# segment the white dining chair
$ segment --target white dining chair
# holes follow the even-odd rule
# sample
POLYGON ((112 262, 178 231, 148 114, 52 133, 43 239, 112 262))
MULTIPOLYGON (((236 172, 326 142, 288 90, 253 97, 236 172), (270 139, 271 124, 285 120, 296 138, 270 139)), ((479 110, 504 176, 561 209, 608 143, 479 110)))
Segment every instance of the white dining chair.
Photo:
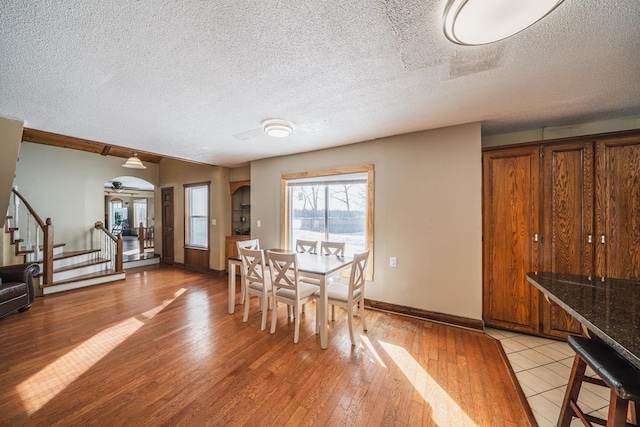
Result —
POLYGON ((345 243, 341 242, 321 241, 320 250, 322 255, 331 255, 344 256, 345 247, 345 243))
POLYGON ((296 242, 296 252, 303 253, 308 253, 317 254, 318 241, 304 240, 298 239, 296 242))
MULTIPOLYGON (((236 244, 238 251, 238 255, 240 248, 256 250, 260 249, 259 240, 257 239, 249 239, 251 240, 238 241, 236 244)), ((240 304, 244 303, 245 294, 245 290, 246 284, 244 279, 244 275, 241 274, 241 290, 240 304)))
POLYGON ((245 291, 244 312, 243 321, 247 323, 250 305, 250 295, 256 295, 260 300, 260 306, 262 313, 261 330, 265 330, 269 305, 269 301, 272 294, 272 289, 271 278, 267 271, 265 264, 265 259, 264 252, 258 249, 256 250, 243 248, 239 248, 239 253, 242 260, 243 274, 246 285, 245 291))
MULTIPOLYGON (((320 253, 324 256, 331 255, 340 256, 344 256, 345 248, 346 244, 343 242, 321 241, 320 246, 320 253)), ((350 271, 346 270, 341 273, 339 272, 335 274, 330 275, 327 279, 327 283, 332 283, 336 281, 340 281, 340 277, 343 276, 348 277, 349 272, 350 271)))
POLYGON ((252 239, 248 240, 240 241, 236 242, 236 244, 238 249, 242 248, 251 249, 255 250, 260 249, 259 239, 252 239))
MULTIPOLYGON (((369 250, 355 254, 352 263, 349 284, 347 285, 340 283, 331 283, 327 285, 328 304, 332 306, 331 320, 335 320, 335 306, 339 306, 347 309, 348 323, 350 337, 352 345, 356 345, 353 324, 353 317, 357 312, 357 307, 360 306, 360 314, 363 330, 367 331, 364 303, 364 294, 366 271, 366 267, 369 256, 369 250)), ((318 298, 320 294, 318 290, 315 294, 318 298)))
POLYGON ((298 272, 297 253, 290 253, 267 251, 267 255, 271 277, 274 297, 271 322, 271 334, 275 333, 277 318, 277 304, 281 302, 293 307, 294 323, 295 327, 294 334, 294 343, 297 343, 299 339, 300 319, 302 311, 302 305, 317 298, 315 293, 319 287, 304 282, 300 280, 298 272))

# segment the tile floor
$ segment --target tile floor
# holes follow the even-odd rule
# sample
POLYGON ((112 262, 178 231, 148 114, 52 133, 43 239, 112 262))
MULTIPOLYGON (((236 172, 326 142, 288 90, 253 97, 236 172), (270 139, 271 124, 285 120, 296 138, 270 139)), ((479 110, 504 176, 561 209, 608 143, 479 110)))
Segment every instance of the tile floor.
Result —
MULTIPOLYGON (((568 381, 575 354, 568 345, 564 342, 495 329, 486 328, 484 332, 500 341, 524 392, 529 404, 540 427, 555 426, 558 420, 560 409, 568 381)), ((584 382, 578 400, 579 405, 587 413, 606 419, 608 409, 609 389, 584 382)), ((582 426, 581 421, 575 418, 570 426, 582 426)), ((588 368, 586 373, 593 376, 593 372, 588 368)))

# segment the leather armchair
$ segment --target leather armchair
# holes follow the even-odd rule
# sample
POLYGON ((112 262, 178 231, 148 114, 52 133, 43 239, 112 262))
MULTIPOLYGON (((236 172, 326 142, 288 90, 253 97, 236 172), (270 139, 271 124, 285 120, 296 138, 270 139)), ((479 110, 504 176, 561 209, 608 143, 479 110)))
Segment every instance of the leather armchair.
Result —
POLYGON ((15 265, 5 266, 0 266, 0 318, 4 317, 16 311, 24 312, 30 308, 35 296, 33 281, 34 276, 38 274, 40 269, 37 263, 27 263, 15 265))

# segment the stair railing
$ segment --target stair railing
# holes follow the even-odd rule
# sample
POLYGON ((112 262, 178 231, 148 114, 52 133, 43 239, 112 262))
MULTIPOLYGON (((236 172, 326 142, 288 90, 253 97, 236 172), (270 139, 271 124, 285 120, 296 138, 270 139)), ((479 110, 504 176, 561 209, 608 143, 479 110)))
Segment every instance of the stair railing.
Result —
POLYGON ((42 285, 53 283, 53 265, 54 229, 50 217, 43 221, 24 197, 18 192, 17 187, 12 187, 12 197, 9 209, 8 221, 10 222, 9 229, 12 234, 11 239, 12 244, 15 244, 15 256, 26 255, 26 261, 42 262, 43 266, 42 285), (27 210, 27 216, 22 222, 26 231, 26 236, 24 239, 20 238, 21 216, 21 212, 20 205, 22 202, 27 210), (24 248, 19 246, 24 241, 24 248))
POLYGON ((104 227, 104 223, 100 221, 95 223, 95 229, 99 231, 100 247, 101 253, 109 259, 111 260, 112 268, 117 272, 123 272, 123 241, 121 232, 116 237, 104 227))
POLYGON ((139 245, 139 252, 144 253, 146 249, 154 248, 154 227, 152 226, 148 227, 144 227, 143 223, 140 221, 138 233, 139 245))

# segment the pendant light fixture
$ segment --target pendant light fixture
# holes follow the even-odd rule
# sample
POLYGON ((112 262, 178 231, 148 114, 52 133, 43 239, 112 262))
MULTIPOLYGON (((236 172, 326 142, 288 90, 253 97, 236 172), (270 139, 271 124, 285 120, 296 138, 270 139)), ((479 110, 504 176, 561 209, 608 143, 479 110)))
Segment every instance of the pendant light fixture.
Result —
POLYGON ((529 27, 553 11, 564 0, 532 0, 528 1, 516 0, 449 0, 446 6, 443 19, 444 23, 444 32, 447 38, 456 44, 465 45, 482 45, 501 40, 517 33, 529 27))
POLYGON ((122 166, 126 168, 137 169, 146 169, 146 167, 137 156, 137 155, 134 151, 132 155, 130 158, 127 159, 127 160, 122 166))

